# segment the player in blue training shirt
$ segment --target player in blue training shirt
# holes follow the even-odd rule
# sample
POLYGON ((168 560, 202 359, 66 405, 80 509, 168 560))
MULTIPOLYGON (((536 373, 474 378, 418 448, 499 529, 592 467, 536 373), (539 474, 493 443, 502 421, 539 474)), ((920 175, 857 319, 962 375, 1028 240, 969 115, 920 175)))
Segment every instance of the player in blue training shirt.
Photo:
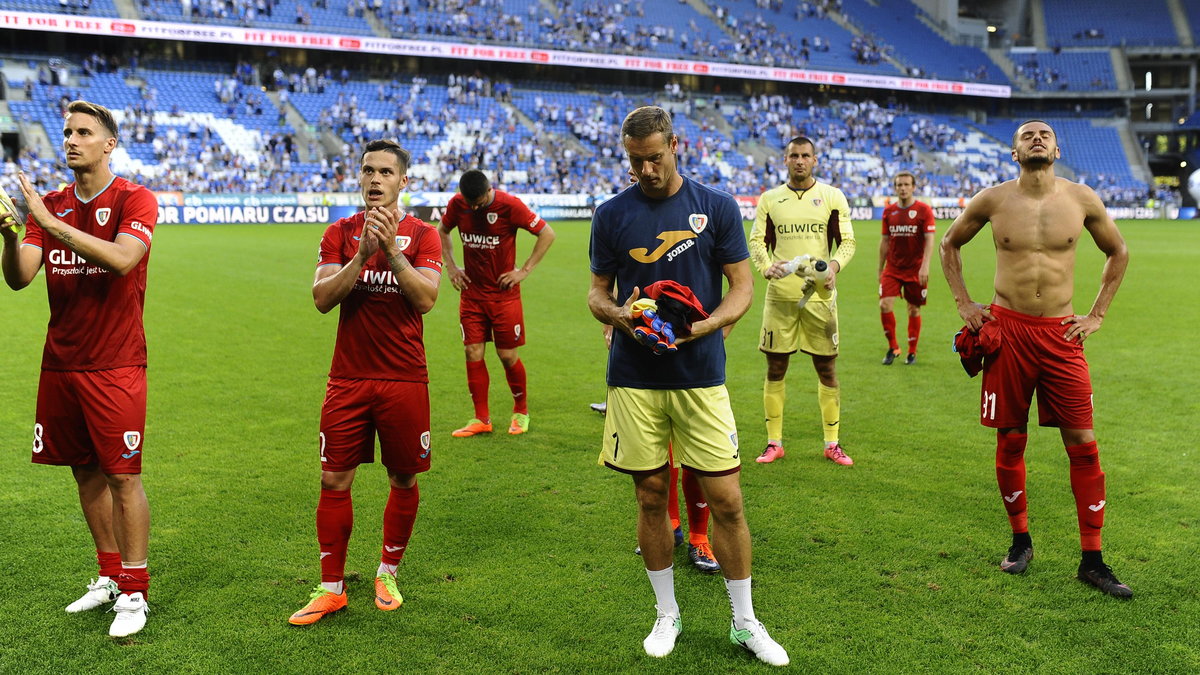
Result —
POLYGON ((673 586, 672 535, 667 513, 669 474, 668 444, 673 442, 674 458, 697 474, 714 520, 713 542, 733 608, 730 639, 772 665, 788 665, 788 655, 754 616, 751 598, 751 542, 743 511, 739 478, 740 460, 735 423, 725 385, 725 351, 720 329, 737 321, 751 305, 753 286, 740 212, 731 195, 701 185, 679 174, 676 167, 677 142, 669 112, 654 105, 633 110, 622 124, 622 141, 637 183, 599 207, 593 218, 590 246, 592 281, 588 305, 596 319, 615 328, 608 366, 608 408, 599 463, 632 476, 639 506, 638 539, 656 600, 657 620, 643 645, 649 656, 662 657, 672 652, 682 624, 673 586), (632 306, 647 285, 669 279, 690 288, 710 317, 692 323, 691 334, 677 339, 677 352, 657 355, 633 337, 632 306), (728 292, 722 297, 722 275, 730 282, 728 292))

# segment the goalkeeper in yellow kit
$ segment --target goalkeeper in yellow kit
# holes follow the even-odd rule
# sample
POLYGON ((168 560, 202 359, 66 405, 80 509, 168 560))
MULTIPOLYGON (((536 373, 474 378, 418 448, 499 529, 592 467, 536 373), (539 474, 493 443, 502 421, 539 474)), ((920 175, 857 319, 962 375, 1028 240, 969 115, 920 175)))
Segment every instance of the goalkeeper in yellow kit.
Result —
POLYGON ((818 399, 823 421, 826 458, 842 466, 854 464, 839 443, 840 417, 840 393, 835 366, 839 343, 836 298, 836 278, 852 257, 856 247, 847 199, 840 189, 817 181, 813 173, 818 161, 814 142, 804 136, 792 139, 785 148, 787 182, 760 195, 749 243, 750 259, 761 274, 768 279, 759 349, 767 356, 767 374, 763 392, 768 441, 757 461, 765 464, 783 457, 783 414, 786 387, 785 378, 791 354, 799 350, 810 355, 819 378, 818 399), (798 274, 792 272, 791 260, 802 255, 829 262, 824 282, 802 273, 812 268, 804 265, 798 274))

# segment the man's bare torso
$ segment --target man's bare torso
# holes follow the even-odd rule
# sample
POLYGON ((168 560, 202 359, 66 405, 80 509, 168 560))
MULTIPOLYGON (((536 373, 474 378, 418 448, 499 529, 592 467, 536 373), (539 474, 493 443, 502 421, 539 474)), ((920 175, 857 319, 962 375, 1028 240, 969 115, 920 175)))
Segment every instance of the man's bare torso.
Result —
POLYGON ((1064 316, 1072 314, 1075 254, 1077 243, 1084 229, 1086 211, 1079 186, 1063 178, 1054 178, 1054 185, 1038 192, 1023 189, 1017 180, 1009 181, 990 189, 987 196, 994 242, 997 252, 997 267, 995 281, 995 303, 1031 316, 1064 316))

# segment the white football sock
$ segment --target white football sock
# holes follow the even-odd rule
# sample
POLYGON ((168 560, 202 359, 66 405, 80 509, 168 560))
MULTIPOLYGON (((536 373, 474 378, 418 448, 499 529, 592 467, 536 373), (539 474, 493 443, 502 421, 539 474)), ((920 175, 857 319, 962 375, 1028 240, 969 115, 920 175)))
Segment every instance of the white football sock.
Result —
POLYGON ((646 571, 652 585, 656 598, 656 607, 663 613, 677 617, 681 614, 674 594, 673 571, 673 565, 662 570, 653 571, 648 569, 646 571))
POLYGON ((746 623, 756 620, 752 604, 751 577, 739 580, 725 579, 726 590, 730 600, 734 626, 738 629, 744 628, 746 623))

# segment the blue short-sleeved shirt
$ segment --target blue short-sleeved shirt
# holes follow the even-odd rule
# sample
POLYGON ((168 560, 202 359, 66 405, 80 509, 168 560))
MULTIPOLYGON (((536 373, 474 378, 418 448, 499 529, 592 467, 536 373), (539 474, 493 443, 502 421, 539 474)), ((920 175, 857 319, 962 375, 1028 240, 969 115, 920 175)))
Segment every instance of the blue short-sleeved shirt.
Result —
MULTIPOLYGON (((592 273, 616 278, 617 304, 624 304, 635 286, 641 289, 656 281, 671 279, 690 288, 710 314, 722 300, 723 265, 746 260, 749 256, 739 207, 731 195, 683 177, 683 185, 672 197, 660 200, 647 197, 636 184, 598 207, 593 218, 589 250, 592 273)), ((607 377, 608 385, 644 389, 685 389, 715 386, 725 383, 725 349, 720 331, 681 346, 675 354, 657 355, 622 332, 616 330, 609 358, 607 377)))

